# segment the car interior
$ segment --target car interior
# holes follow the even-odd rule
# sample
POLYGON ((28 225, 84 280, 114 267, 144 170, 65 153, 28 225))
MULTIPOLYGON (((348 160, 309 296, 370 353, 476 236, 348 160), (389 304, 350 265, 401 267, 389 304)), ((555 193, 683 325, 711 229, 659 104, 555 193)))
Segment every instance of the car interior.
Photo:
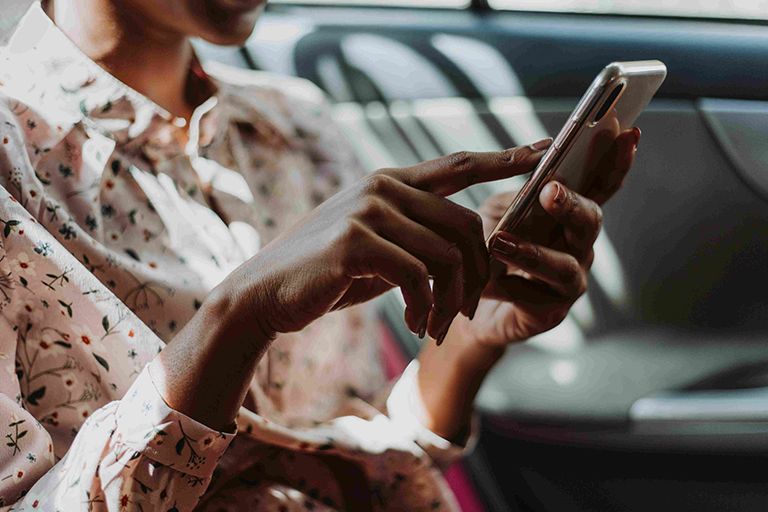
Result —
MULTIPOLYGON (((463 509, 496 511, 689 510, 766 510, 768 501, 768 401, 768 59, 768 15, 744 16, 724 8, 709 16, 697 11, 699 2, 678 1, 688 9, 663 9, 648 2, 637 12, 594 8, 614 2, 548 2, 506 0, 365 2, 271 3, 244 48, 222 48, 199 42, 200 58, 241 68, 293 75, 311 80, 328 94, 333 112, 367 170, 407 165, 459 150, 492 150, 527 144, 557 132, 595 75, 611 61, 658 59, 666 64, 669 76, 638 123, 643 133, 637 160, 621 191, 607 205, 588 292, 559 327, 524 344, 512 346, 485 384, 476 403, 481 435, 475 451, 447 475, 463 509)), ((399 295, 391 292, 379 300, 385 363, 393 376, 418 352, 421 343, 402 322, 403 303, 399 295)), ((451 198, 474 209, 495 192, 518 188, 524 178, 475 186, 451 198)))

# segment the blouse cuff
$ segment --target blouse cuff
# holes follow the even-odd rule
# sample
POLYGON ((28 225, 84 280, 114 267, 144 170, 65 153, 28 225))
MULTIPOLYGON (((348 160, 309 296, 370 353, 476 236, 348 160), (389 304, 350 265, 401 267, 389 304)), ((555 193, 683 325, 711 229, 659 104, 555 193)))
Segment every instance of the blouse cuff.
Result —
POLYGON ((417 376, 419 368, 419 360, 412 360, 393 387, 386 402, 388 414, 393 423, 400 429, 407 431, 438 466, 445 468, 455 461, 471 452, 476 444, 478 427, 477 418, 473 416, 470 425, 470 430, 466 441, 462 444, 453 443, 433 432, 424 426, 427 413, 418 387, 417 376))
POLYGON ((152 378, 150 370, 153 363, 151 361, 143 370, 119 403, 116 415, 117 427, 113 435, 116 442, 121 443, 162 465, 173 468, 180 472, 201 478, 206 478, 210 476, 236 434, 216 431, 168 406, 160 394, 152 378))

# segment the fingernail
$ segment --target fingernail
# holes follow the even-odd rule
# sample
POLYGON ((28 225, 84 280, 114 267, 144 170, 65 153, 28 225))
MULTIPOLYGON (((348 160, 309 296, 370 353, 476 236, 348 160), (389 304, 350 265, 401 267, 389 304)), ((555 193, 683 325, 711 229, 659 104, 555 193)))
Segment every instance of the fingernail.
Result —
POLYGON ((640 128, 634 126, 633 131, 635 135, 634 149, 637 150, 641 136, 642 132, 641 132, 640 128))
POLYGON ((556 191, 553 200, 557 205, 562 206, 565 202, 566 197, 566 193, 564 187, 558 183, 553 183, 556 191))
POLYGON ((474 317, 476 313, 477 309, 479 305, 479 297, 477 301, 475 301, 474 305, 470 311, 468 316, 469 320, 473 320, 474 317))
POLYGON ((519 250, 518 245, 512 241, 506 240, 500 236, 497 236, 493 244, 492 249, 493 251, 501 254, 509 258, 514 258, 518 254, 519 250))
POLYGON ((453 319, 451 319, 437 337, 436 340, 436 346, 440 346, 443 342, 452 323, 453 319))
POLYGON ((423 339, 426 333, 428 321, 428 314, 425 314, 423 319, 420 325, 418 335, 420 339, 423 339))
POLYGON ((536 151, 540 151, 546 149, 551 145, 553 141, 553 137, 548 137, 534 143, 530 145, 531 148, 536 151))
POLYGON ((469 320, 473 320, 479 305, 485 287, 482 287, 473 298, 473 305, 470 310, 468 316, 469 320))

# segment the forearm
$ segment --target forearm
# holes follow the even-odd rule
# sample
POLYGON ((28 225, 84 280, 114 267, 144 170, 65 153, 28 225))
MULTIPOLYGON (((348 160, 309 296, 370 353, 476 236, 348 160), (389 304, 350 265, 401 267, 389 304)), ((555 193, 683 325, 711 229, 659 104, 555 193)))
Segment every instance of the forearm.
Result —
POLYGON ((471 342, 467 328, 470 321, 460 315, 454 321, 443 344, 438 348, 433 341, 425 343, 419 356, 420 369, 418 376, 418 383, 427 415, 425 426, 442 437, 451 440, 457 440, 468 430, 475 398, 486 375, 503 354, 503 348, 492 348, 471 342))
POLYGON ((230 428, 249 388, 256 366, 272 340, 272 336, 254 328, 254 321, 247 321, 252 312, 243 311, 244 305, 230 289, 220 287, 212 292, 195 315, 158 356, 158 364, 153 366, 153 370, 161 369, 165 375, 153 375, 161 394, 170 407, 212 428, 222 430, 230 428))

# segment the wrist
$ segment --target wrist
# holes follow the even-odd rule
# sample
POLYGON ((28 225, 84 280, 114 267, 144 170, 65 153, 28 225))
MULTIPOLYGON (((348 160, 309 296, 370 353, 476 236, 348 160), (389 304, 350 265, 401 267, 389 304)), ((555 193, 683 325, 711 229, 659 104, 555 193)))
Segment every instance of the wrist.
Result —
POLYGON ((487 374, 504 353, 504 347, 476 343, 470 332, 469 320, 463 317, 456 317, 443 343, 439 348, 432 342, 425 344, 419 357, 420 365, 417 381, 426 413, 425 426, 442 437, 451 440, 460 439, 467 432, 474 407, 474 400, 487 374))
POLYGON ((207 325, 221 331, 216 337, 223 337, 241 347, 249 347, 256 353, 263 353, 275 338, 277 333, 269 327, 264 320, 268 317, 259 311, 250 298, 248 293, 240 290, 238 285, 226 280, 211 291, 204 301, 198 313, 207 325))
POLYGON ((505 353, 506 346, 484 343, 477 339, 472 321, 463 316, 458 316, 454 321, 447 335, 445 344, 451 348, 444 352, 443 356, 447 363, 453 366, 464 375, 476 375, 481 381, 485 376, 505 353))
POLYGON ((162 351, 157 358, 157 367, 163 371, 158 388, 166 403, 172 408, 213 428, 221 430, 231 426, 252 381, 256 366, 271 342, 271 338, 256 323, 244 321, 250 316, 240 308, 238 296, 228 293, 226 289, 217 287, 206 299, 195 314, 184 327, 162 351))

